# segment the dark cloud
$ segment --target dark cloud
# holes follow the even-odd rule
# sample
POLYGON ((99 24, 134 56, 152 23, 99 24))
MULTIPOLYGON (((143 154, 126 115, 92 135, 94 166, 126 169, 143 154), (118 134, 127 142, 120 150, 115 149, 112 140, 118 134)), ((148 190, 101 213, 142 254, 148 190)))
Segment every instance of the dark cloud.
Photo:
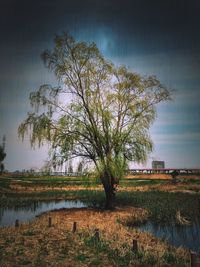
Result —
POLYGON ((156 0, 149 1, 149 0, 92 0, 55 1, 51 0, 31 1, 20 0, 16 1, 4 1, 1 5, 1 24, 2 42, 10 42, 14 41, 24 45, 30 45, 30 42, 36 42, 52 38, 52 35, 60 31, 65 30, 76 32, 82 32, 90 30, 95 32, 98 27, 103 28, 109 28, 115 38, 116 44, 120 40, 124 39, 124 43, 128 43, 136 42, 142 49, 158 49, 163 46, 166 49, 177 49, 181 47, 190 48, 193 50, 199 48, 199 30, 198 26, 200 22, 199 14, 200 8, 199 2, 196 0, 189 1, 179 0, 160 1, 156 0))
MULTIPOLYGON (((143 74, 155 74, 170 87, 181 90, 177 93, 177 98, 173 104, 160 108, 161 119, 154 132, 160 134, 157 130, 162 129, 162 133, 176 133, 175 138, 181 136, 183 127, 176 128, 176 124, 184 124, 186 129, 192 133, 182 137, 183 141, 188 135, 192 140, 196 137, 195 150, 190 147, 185 148, 184 144, 180 144, 179 151, 174 146, 174 141, 164 149, 166 135, 162 135, 159 148, 159 134, 156 138, 157 152, 164 159, 168 158, 169 166, 183 166, 184 160, 180 155, 188 156, 188 166, 197 166, 199 161, 198 153, 200 145, 199 137, 195 134, 200 132, 198 121, 199 111, 198 99, 200 59, 199 51, 200 43, 200 4, 199 0, 91 0, 1 0, 0 7, 0 109, 0 136, 6 134, 8 142, 6 164, 9 169, 27 168, 33 162, 30 151, 17 142, 17 128, 19 124, 25 117, 27 112, 30 108, 28 101, 28 96, 30 92, 36 89, 43 83, 55 81, 48 71, 44 68, 40 59, 40 53, 51 45, 54 35, 63 31, 70 31, 78 40, 95 41, 103 53, 116 63, 128 65, 143 74), (16 160, 19 154, 21 155, 18 163, 16 160), (188 95, 194 97, 189 99, 188 95), (182 91, 183 98, 180 97, 182 91)), ((36 154, 41 162, 45 155, 36 154)))
MULTIPOLYGON (((0 71, 1 78, 0 89, 1 91, 6 81, 9 85, 9 80, 8 76, 16 77, 16 69, 23 72, 27 65, 34 64, 40 60, 39 56, 42 51, 49 46, 55 34, 64 31, 68 30, 77 38, 91 41, 95 41, 106 56, 115 57, 120 57, 134 55, 145 55, 150 54, 175 52, 190 53, 195 60, 199 60, 200 35, 199 33, 200 15, 199 17, 200 6, 199 1, 195 0, 188 1, 184 0, 170 0, 166 1, 154 0, 80 0, 61 0, 57 1, 53 0, 28 1, 24 0, 2 0, 0 6, 0 54, 1 58, 0 71)), ((16 81, 11 79, 13 84, 16 81)))

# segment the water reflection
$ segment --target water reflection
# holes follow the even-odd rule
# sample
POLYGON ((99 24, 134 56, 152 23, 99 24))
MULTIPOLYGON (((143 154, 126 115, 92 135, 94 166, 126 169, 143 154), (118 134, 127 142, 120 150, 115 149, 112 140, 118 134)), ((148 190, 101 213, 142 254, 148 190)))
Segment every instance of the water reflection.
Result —
POLYGON ((155 236, 161 238, 168 241, 169 243, 174 245, 178 247, 180 246, 196 251, 200 252, 200 220, 195 220, 192 225, 188 226, 170 225, 160 225, 149 222, 143 225, 138 227, 141 231, 146 231, 151 233, 155 236))
POLYGON ((53 201, 40 201, 29 203, 28 205, 9 208, 0 207, 0 227, 8 226, 12 226, 15 224, 15 220, 17 219, 21 222, 29 221, 33 219, 36 216, 46 211, 55 210, 53 209, 70 208, 79 208, 87 206, 83 203, 79 201, 72 201, 66 200, 58 201, 60 200, 53 201))
MULTIPOLYGON (((43 212, 52 210, 56 209, 67 208, 75 208, 86 207, 87 205, 80 201, 75 201, 63 200, 61 201, 57 200, 52 201, 37 201, 26 203, 22 203, 22 205, 14 208, 8 208, 0 207, 0 227, 9 226, 14 226, 16 218, 21 222, 29 221, 35 218, 35 216, 40 214, 43 212)), ((137 228, 142 231, 146 231, 152 233, 153 235, 166 240, 170 243, 178 247, 180 246, 196 251, 200 252, 200 220, 197 219, 192 225, 188 226, 166 225, 160 225, 149 222, 137 228)))

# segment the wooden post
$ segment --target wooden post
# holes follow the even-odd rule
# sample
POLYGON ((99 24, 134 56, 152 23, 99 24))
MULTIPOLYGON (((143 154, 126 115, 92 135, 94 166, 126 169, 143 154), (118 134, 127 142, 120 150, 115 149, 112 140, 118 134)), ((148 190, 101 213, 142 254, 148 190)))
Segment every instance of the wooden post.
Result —
POLYGON ((191 261, 191 267, 200 267, 200 256, 196 253, 192 251, 190 251, 191 261))
POLYGON ((15 226, 16 228, 19 227, 19 222, 18 218, 15 222, 15 226))
POLYGON ((135 253, 139 252, 138 251, 138 245, 137 240, 133 239, 132 246, 132 251, 135 253))
POLYGON ((52 221, 51 217, 49 217, 48 226, 51 227, 52 225, 52 221))
POLYGON ((75 233, 77 228, 77 223, 75 222, 73 222, 73 225, 72 232, 75 233))
POLYGON ((95 240, 99 242, 100 241, 100 237, 99 230, 97 227, 95 230, 94 236, 95 240))

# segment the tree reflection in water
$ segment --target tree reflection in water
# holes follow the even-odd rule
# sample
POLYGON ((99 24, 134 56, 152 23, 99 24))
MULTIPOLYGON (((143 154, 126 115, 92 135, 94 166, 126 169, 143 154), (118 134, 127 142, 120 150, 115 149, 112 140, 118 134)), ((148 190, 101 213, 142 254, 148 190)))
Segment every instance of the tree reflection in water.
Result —
POLYGON ((13 226, 15 222, 16 218, 17 219, 21 222, 23 222, 28 221, 33 219, 38 215, 44 212, 56 209, 67 208, 79 208, 87 206, 83 203, 79 201, 73 201, 65 200, 57 201, 59 200, 53 201, 35 201, 31 203, 25 203, 22 205, 16 206, 12 208, 13 207, 1 207, 0 210, 0 227, 9 226, 13 226))
POLYGON ((155 236, 161 238, 178 247, 180 246, 199 252, 200 250, 200 220, 196 219, 191 225, 185 225, 187 226, 181 225, 174 225, 176 224, 168 225, 161 225, 149 222, 145 224, 138 227, 141 231, 146 231, 151 233, 155 236))

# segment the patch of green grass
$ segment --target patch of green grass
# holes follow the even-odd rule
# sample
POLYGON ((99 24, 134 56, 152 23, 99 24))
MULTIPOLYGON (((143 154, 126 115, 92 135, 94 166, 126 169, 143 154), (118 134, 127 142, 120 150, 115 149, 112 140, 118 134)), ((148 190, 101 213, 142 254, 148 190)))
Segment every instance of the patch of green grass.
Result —
POLYGON ((83 254, 79 254, 74 258, 79 261, 84 262, 89 258, 87 255, 83 254))
MULTIPOLYGON (((174 193, 158 191, 150 191, 146 192, 118 192, 116 195, 116 205, 128 205, 136 207, 140 207, 144 208, 148 210, 150 214, 150 218, 153 222, 166 224, 171 223, 175 223, 177 211, 180 211, 181 215, 189 219, 190 220, 194 220, 200 217, 199 204, 199 196, 195 194, 191 194, 183 193, 178 192, 174 193)), ((0 198, 0 207, 13 207, 17 209, 19 207, 35 208, 39 204, 39 200, 67 199, 78 199, 82 201, 90 207, 97 208, 104 208, 105 200, 105 196, 104 192, 100 191, 90 190, 68 191, 61 191, 63 190, 53 191, 54 190, 45 192, 24 194, 11 194, 12 197, 8 197, 0 198)))
POLYGON ((129 205, 138 207, 142 207, 146 209, 150 212, 150 217, 152 221, 165 224, 172 223, 176 223, 176 212, 179 210, 184 217, 191 219, 194 219, 200 216, 198 202, 199 197, 196 195, 190 195, 186 193, 178 193, 180 192, 175 193, 156 191, 149 191, 147 192, 122 192, 118 193, 117 198, 117 204, 122 205, 129 205))
POLYGON ((131 227, 141 226, 139 225, 146 223, 148 219, 148 217, 144 217, 144 218, 141 216, 136 217, 135 214, 133 214, 129 216, 124 220, 126 221, 120 222, 126 226, 131 227))
MULTIPOLYGON (((194 220, 200 217, 199 206, 198 201, 199 197, 197 194, 177 193, 179 192, 174 193, 158 191, 139 192, 118 192, 116 195, 116 205, 128 205, 136 207, 141 207, 147 209, 150 213, 150 218, 153 222, 166 224, 171 223, 175 223, 177 211, 180 211, 181 215, 190 220, 194 220)), ((6 193, 6 196, 0 198, 0 207, 12 207, 16 208, 21 207, 34 208, 38 206, 38 201, 43 200, 45 201, 59 199, 78 199, 82 201, 90 207, 99 208, 104 208, 105 200, 105 193, 102 191, 88 190, 86 188, 83 190, 68 191, 62 190, 50 190, 42 192, 20 193, 6 193)), ((76 178, 72 177, 26 177, 27 181, 35 181, 35 184, 43 182, 50 184, 54 182, 58 184, 64 181, 69 182, 75 182, 76 178)), ((137 186, 146 184, 153 185, 167 182, 162 180, 123 179, 119 182, 125 186, 125 184, 137 186)), ((2 178, 8 182, 15 178, 2 178)), ((80 182, 82 179, 80 177, 76 180, 80 182)), ((24 176, 18 179, 25 180, 24 176)), ((195 184, 200 182, 195 180, 195 184)))
MULTIPOLYGON (((101 253, 102 253, 108 257, 109 261, 113 263, 113 266, 121 267, 134 266, 142 267, 159 266, 157 265, 162 266, 168 267, 166 266, 181 267, 179 266, 186 267, 187 263, 183 262, 180 258, 176 257, 173 253, 167 252, 163 255, 163 257, 159 259, 158 257, 150 253, 144 252, 146 251, 139 250, 136 252, 132 252, 130 247, 129 249, 126 253, 122 255, 121 251, 117 249, 112 249, 109 245, 109 243, 102 240, 98 242, 96 241, 94 237, 88 237, 84 239, 84 241, 85 245, 89 247, 94 249, 94 253, 96 254, 96 259, 91 263, 96 264, 95 266, 99 265, 101 261, 100 260, 101 253)), ((79 255, 80 259, 84 262, 85 258, 83 255, 79 255)))
POLYGON ((20 256, 24 255, 24 248, 22 247, 17 247, 15 253, 16 256, 20 256))
POLYGON ((5 189, 3 188, 8 189, 10 185, 10 179, 5 177, 0 177, 0 188, 5 189))
POLYGON ((61 261, 67 258, 69 256, 65 254, 59 254, 58 258, 57 259, 61 261))
POLYGON ((157 263, 158 259, 156 258, 157 257, 151 254, 146 254, 146 259, 145 260, 147 264, 147 266, 153 266, 157 263))
POLYGON ((121 180, 120 181, 119 185, 123 187, 134 186, 138 187, 136 186, 152 185, 163 184, 168 182, 169 181, 158 179, 127 179, 125 178, 121 180))
POLYGON ((176 257, 177 256, 170 252, 165 252, 162 258, 163 258, 163 259, 167 264, 171 264, 172 265, 176 263, 177 262, 176 257))
POLYGON ((27 259, 20 259, 19 261, 18 259, 18 264, 21 265, 27 265, 33 263, 29 260, 27 259))
POLYGON ((91 248, 93 248, 95 253, 97 257, 96 261, 99 263, 99 258, 98 256, 102 253, 107 254, 109 259, 110 260, 115 262, 116 266, 128 266, 129 263, 131 259, 130 254, 129 252, 126 256, 121 256, 119 251, 116 249, 114 249, 114 250, 110 248, 108 243, 103 240, 99 241, 98 242, 94 236, 93 236, 85 239, 84 240, 85 245, 91 248))
POLYGON ((2 245, 0 245, 0 264, 1 262, 4 251, 4 246, 2 245))
POLYGON ((36 234, 35 231, 34 231, 30 229, 31 230, 28 230, 24 232, 23 233, 24 236, 34 236, 36 234))
MULTIPOLYGON (((180 211, 181 215, 193 221, 200 219, 199 200, 199 196, 194 194, 190 194, 178 192, 174 193, 170 192, 154 191, 150 191, 146 192, 118 192, 116 195, 116 205, 122 206, 127 205, 144 208, 149 211, 151 221, 161 224, 172 224, 176 223, 176 215, 177 211, 180 211)), ((88 192, 84 191, 86 192, 82 192, 86 196, 82 199, 85 203, 92 207, 99 208, 104 208, 105 199, 104 192, 92 191, 88 192)))
POLYGON ((96 186, 100 184, 100 182, 96 179, 89 177, 85 176, 79 177, 75 177, 55 176, 37 176, 37 174, 31 174, 17 175, 13 174, 12 176, 8 177, 0 177, 0 188, 5 189, 10 187, 11 182, 17 185, 22 186, 25 188, 29 188, 30 187, 34 188, 43 187, 51 188, 56 187, 60 187, 72 185, 77 186, 82 186, 86 188, 92 186, 96 186))
POLYGON ((5 244, 8 245, 12 243, 14 239, 10 237, 7 237, 5 240, 5 244))

